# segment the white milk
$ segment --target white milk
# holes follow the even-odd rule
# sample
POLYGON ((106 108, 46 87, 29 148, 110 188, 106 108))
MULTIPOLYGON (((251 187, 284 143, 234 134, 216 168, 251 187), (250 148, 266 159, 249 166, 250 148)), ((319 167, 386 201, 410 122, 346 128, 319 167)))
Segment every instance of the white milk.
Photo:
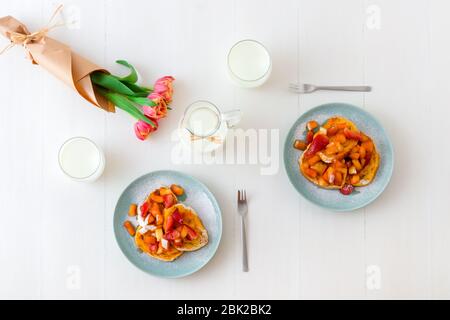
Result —
POLYGON ((244 87, 255 87, 264 83, 269 77, 271 70, 271 59, 269 54, 265 47, 258 42, 251 40, 243 40, 234 45, 230 51, 228 57, 228 63, 229 73, 233 81, 237 84, 244 87))
POLYGON ((84 181, 92 181, 97 179, 102 174, 104 167, 104 157, 102 152, 93 142, 86 138, 78 137, 70 139, 64 143, 59 152, 59 163, 62 170, 66 175, 75 180, 84 181))
POLYGON ((218 114, 213 110, 209 107, 205 105, 204 107, 199 107, 191 112, 188 116, 188 120, 189 130, 194 134, 200 136, 207 136, 213 134, 218 128, 220 120, 218 114))
POLYGON ((240 121, 240 114, 239 110, 235 110, 223 113, 213 104, 210 102, 201 100, 193 103, 186 108, 184 115, 180 122, 178 132, 182 143, 191 150, 203 153, 211 152, 221 147, 224 142, 227 135, 228 129, 232 127, 240 121))

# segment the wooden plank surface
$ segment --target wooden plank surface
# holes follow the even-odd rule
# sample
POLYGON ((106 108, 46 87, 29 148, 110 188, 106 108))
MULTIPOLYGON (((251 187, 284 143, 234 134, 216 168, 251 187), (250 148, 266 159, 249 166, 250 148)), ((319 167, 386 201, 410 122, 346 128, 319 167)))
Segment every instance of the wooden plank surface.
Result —
MULTIPOLYGON (((134 137, 132 119, 120 111, 109 115, 88 105, 56 79, 26 59, 22 48, 16 47, 0 56, 2 113, 0 124, 1 157, 0 212, 4 222, 0 224, 0 298, 102 298, 149 299, 244 298, 450 298, 450 259, 447 248, 450 238, 447 202, 449 170, 445 162, 450 154, 446 146, 449 84, 448 1, 324 0, 313 1, 195 0, 143 1, 80 0, 65 2, 64 18, 77 22, 70 27, 53 30, 52 36, 68 44, 79 53, 111 70, 122 71, 113 61, 125 58, 135 65, 147 84, 166 74, 176 77, 173 109, 156 134, 144 143, 134 137), (361 106, 382 121, 394 144, 396 161, 392 181, 383 195, 368 207, 350 213, 338 214, 318 208, 300 197, 289 183, 282 162, 283 141, 294 120, 310 108, 328 102, 346 102, 361 106), (131 265, 121 253, 114 239, 112 217, 116 202, 123 189, 139 175, 158 169, 174 169, 193 175, 205 183, 216 196, 223 213, 223 238, 217 254, 207 266, 195 275, 180 280, 165 280, 146 275, 131 265), (243 114, 238 133, 256 136, 273 154, 266 158, 253 154, 257 163, 238 164, 236 156, 230 163, 220 163, 220 153, 208 164, 183 163, 176 158, 174 132, 186 106, 198 99, 210 100, 225 111, 240 107, 243 114), (249 90, 233 86, 226 75, 226 55, 233 42, 248 38, 259 40, 270 50, 273 62, 272 78, 261 88, 249 90), (107 163, 104 175, 94 184, 70 182, 60 172, 57 161, 58 149, 67 138, 79 135, 90 137, 104 149, 107 163), (236 190, 246 188, 250 198, 249 226, 250 274, 241 273, 239 220, 236 211, 236 190), (369 84, 375 89, 370 94, 327 92, 298 96, 287 91, 289 82, 307 82, 321 84, 369 84)), ((35 30, 44 25, 56 6, 52 0, 2 0, 0 16, 13 15, 35 30)))

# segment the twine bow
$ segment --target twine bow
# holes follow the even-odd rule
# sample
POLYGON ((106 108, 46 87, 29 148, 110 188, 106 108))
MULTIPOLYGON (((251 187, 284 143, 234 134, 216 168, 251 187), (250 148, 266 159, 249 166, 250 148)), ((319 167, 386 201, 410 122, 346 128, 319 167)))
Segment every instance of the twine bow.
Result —
POLYGON ((205 139, 210 142, 217 144, 222 144, 222 139, 220 137, 216 136, 202 137, 191 134, 191 142, 192 142, 205 139))
POLYGON ((57 16, 61 11, 63 9, 63 5, 59 5, 55 10, 49 21, 46 26, 39 30, 35 32, 27 34, 28 33, 10 32, 9 36, 11 43, 0 51, 0 55, 4 53, 16 45, 22 45, 27 50, 27 44, 34 42, 39 42, 43 40, 46 36, 49 31, 55 28, 66 25, 63 23, 57 23, 54 21, 57 16))

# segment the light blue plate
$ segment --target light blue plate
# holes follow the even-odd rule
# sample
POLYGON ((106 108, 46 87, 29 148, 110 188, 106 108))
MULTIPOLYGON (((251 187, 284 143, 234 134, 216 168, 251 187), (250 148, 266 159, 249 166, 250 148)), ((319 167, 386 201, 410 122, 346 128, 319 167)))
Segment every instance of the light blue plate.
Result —
POLYGON ((285 142, 284 153, 284 160, 285 166, 289 179, 297 190, 302 195, 308 200, 322 207, 336 211, 351 211, 364 207, 373 201, 384 191, 390 180, 393 171, 394 163, 394 155, 392 145, 384 129, 378 121, 371 115, 367 112, 353 105, 341 103, 332 103, 319 106, 312 109, 303 114, 294 124, 289 132, 285 142), (310 182, 303 176, 299 170, 298 161, 301 152, 293 148, 293 144, 296 139, 304 140, 305 134, 306 123, 311 120, 315 120, 322 124, 329 118, 337 115, 345 117, 354 122, 359 129, 370 136, 374 141, 381 157, 380 166, 373 182, 366 187, 356 188, 354 193, 349 196, 342 195, 338 190, 329 190, 320 188, 310 182))
POLYGON ((197 271, 207 264, 214 255, 219 245, 222 233, 222 220, 220 208, 215 198, 205 185, 193 178, 189 176, 176 171, 156 171, 145 175, 132 182, 124 191, 120 197, 116 206, 114 216, 114 231, 117 242, 124 255, 138 268, 150 274, 161 277, 176 278, 189 275, 197 271), (172 262, 166 262, 155 259, 144 253, 138 252, 133 239, 126 231, 123 226, 124 221, 128 219, 128 209, 131 203, 141 203, 151 191, 162 186, 169 186, 176 183, 185 189, 185 196, 180 197, 180 202, 194 209, 201 219, 208 232, 209 242, 205 247, 193 252, 186 252, 177 259, 172 262))

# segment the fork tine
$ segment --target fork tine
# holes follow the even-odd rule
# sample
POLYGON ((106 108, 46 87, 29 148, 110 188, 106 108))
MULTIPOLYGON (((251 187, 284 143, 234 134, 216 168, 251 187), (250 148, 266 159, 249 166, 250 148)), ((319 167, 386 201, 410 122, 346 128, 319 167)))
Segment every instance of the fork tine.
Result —
POLYGON ((290 83, 289 86, 291 88, 295 88, 293 89, 299 88, 299 85, 294 83, 290 83))
POLYGON ((240 201, 241 193, 240 195, 240 190, 238 190, 238 202, 240 201))
POLYGON ((246 201, 246 190, 242 191, 244 192, 244 201, 246 201))

